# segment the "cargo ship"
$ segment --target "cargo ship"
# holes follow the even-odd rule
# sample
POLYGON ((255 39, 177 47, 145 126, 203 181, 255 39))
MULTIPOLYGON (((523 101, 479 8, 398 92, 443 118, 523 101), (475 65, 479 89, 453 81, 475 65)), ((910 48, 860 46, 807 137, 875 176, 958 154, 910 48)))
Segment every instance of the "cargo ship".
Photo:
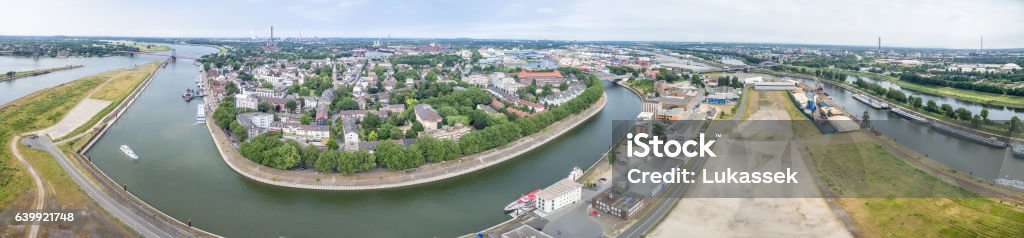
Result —
POLYGON ((928 120, 923 117, 916 115, 898 108, 892 108, 890 112, 915 122, 922 123, 926 124, 929 123, 928 120))
POLYGON ((1024 144, 1016 143, 1010 143, 1011 151, 1014 157, 1020 159, 1024 159, 1024 144))
POLYGON ((878 109, 887 109, 890 107, 887 103, 874 99, 871 98, 866 95, 862 94, 854 94, 853 97, 854 98, 861 102, 866 104, 873 108, 878 109))
POLYGON ((956 137, 988 146, 999 148, 1004 148, 1008 146, 1005 142, 1001 141, 994 137, 984 137, 976 134, 970 133, 964 131, 941 123, 936 122, 931 124, 931 126, 940 132, 956 137))

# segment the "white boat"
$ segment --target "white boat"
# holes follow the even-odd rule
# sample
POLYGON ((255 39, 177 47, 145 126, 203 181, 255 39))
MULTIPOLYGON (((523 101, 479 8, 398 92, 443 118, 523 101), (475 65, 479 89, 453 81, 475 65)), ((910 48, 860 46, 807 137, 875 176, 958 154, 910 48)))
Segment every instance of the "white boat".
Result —
POLYGON ((131 148, 126 145, 122 145, 121 144, 120 149, 124 154, 130 158, 135 159, 139 159, 139 157, 131 148))
POLYGON ((201 123, 206 123, 205 108, 204 109, 205 103, 201 103, 197 105, 197 113, 196 117, 197 123, 203 124, 201 123))
POLYGON ((998 184, 999 184, 1015 188, 1024 190, 1024 181, 1011 179, 1007 178, 997 178, 993 180, 998 184))
POLYGON ((504 209, 506 212, 528 207, 533 205, 537 195, 541 191, 538 189, 520 197, 520 198, 507 205, 504 209))

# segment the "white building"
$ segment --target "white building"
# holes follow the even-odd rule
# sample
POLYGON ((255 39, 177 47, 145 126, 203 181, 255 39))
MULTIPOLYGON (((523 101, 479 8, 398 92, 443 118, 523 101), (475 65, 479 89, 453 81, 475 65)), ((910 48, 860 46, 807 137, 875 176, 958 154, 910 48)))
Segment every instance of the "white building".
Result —
POLYGON ((236 94, 235 97, 235 107, 238 108, 242 108, 257 109, 258 103, 257 97, 245 94, 236 94))
POLYGON ((786 91, 795 90, 797 87, 795 82, 790 82, 759 82, 754 84, 754 90, 781 90, 786 91))
POLYGON ((577 202, 581 200, 582 185, 573 181, 569 178, 565 178, 546 188, 537 194, 536 207, 537 209, 546 213, 550 213, 577 202))
POLYGON ((353 143, 359 143, 359 134, 358 130, 356 126, 356 119, 352 118, 342 118, 342 125, 344 141, 346 144, 353 143))

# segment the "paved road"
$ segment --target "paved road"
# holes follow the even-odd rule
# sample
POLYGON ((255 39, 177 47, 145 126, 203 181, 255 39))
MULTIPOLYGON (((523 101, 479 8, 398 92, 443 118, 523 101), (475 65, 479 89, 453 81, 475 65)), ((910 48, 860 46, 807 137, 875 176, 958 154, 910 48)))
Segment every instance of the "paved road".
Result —
MULTIPOLYGON (((645 214, 634 224, 619 235, 620 238, 628 238, 639 237, 644 234, 658 224, 668 214, 683 195, 690 185, 684 183, 671 186, 661 201, 652 205, 652 209, 645 214)), ((734 124, 744 113, 747 101, 752 99, 743 98, 740 103, 738 111, 733 117, 710 128, 706 134, 712 135, 717 134, 720 129, 727 125, 734 124)), ((692 163, 687 164, 687 171, 699 171, 696 176, 700 176, 699 169, 703 167, 706 158, 702 157, 696 157, 692 163)), ((743 95, 747 96, 747 89, 743 88, 743 95)))
POLYGON ((120 203, 98 188, 95 184, 90 182, 84 174, 73 166, 68 158, 58 149, 54 145, 49 139, 44 136, 35 137, 29 136, 22 140, 23 143, 37 149, 41 149, 46 151, 55 157, 59 165, 70 175, 77 185, 81 188, 98 204, 106 210, 143 236, 148 237, 176 237, 159 228, 144 218, 132 212, 131 209, 120 203))

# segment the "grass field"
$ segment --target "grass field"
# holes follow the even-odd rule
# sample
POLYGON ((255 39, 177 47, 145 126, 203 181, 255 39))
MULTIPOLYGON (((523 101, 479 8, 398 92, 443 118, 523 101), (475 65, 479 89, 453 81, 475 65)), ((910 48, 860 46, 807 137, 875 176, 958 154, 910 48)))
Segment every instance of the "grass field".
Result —
MULTIPOLYGON (((0 178, 0 207, 5 207, 18 196, 22 195, 31 185, 31 181, 6 146, 15 135, 47 128, 59 122, 68 111, 106 80, 122 75, 145 76, 157 69, 158 63, 152 63, 129 69, 110 71, 90 76, 61 85, 36 92, 6 104, 11 105, 0 112, 0 139, 5 145, 0 150, 0 178)), ((130 92, 130 88, 120 88, 140 79, 132 77, 113 78, 121 83, 110 82, 103 87, 112 89, 102 94, 106 96, 116 96, 121 98, 119 102, 130 92)), ((85 130, 80 128, 70 134, 74 135, 85 130)), ((107 108, 101 114, 110 112, 107 108)), ((99 91, 92 96, 100 95, 99 91)), ((112 109, 116 102, 108 108, 112 109)), ((88 125, 95 124, 91 120, 88 125)))
MULTIPOLYGON (((772 99, 766 95, 764 95, 761 91, 751 89, 746 91, 740 100, 746 101, 746 103, 743 115, 741 115, 740 120, 747 120, 755 112, 760 108, 761 104, 769 104, 772 99)), ((741 101, 738 105, 742 105, 741 101)))
POLYGON ((0 139, 5 145, 0 150, 0 165, 11 168, 0 172, 0 188, 0 207, 6 207, 12 200, 21 195, 31 187, 31 182, 29 177, 14 158, 6 145, 17 134, 38 130, 51 126, 56 123, 72 108, 87 95, 90 90, 100 85, 105 78, 92 76, 51 88, 42 90, 18 99, 7 104, 11 106, 0 112, 0 139))
POLYGON ((128 46, 133 46, 138 48, 142 52, 163 52, 170 51, 172 48, 168 46, 162 45, 152 44, 148 44, 139 42, 129 41, 119 41, 117 42, 123 43, 128 46))
POLYGON ((892 154, 861 132, 842 134, 850 137, 836 136, 826 145, 808 145, 807 149, 818 173, 837 197, 842 208, 850 214, 861 235, 867 237, 1024 237, 1024 209, 1005 204, 991 198, 979 198, 971 192, 941 180, 918 169, 892 154))
MULTIPOLYGON (((161 62, 154 62, 131 68, 117 71, 113 71, 109 74, 112 79, 105 84, 96 89, 90 98, 95 99, 113 101, 109 105, 83 125, 69 133, 65 138, 74 136, 86 131, 121 104, 144 80, 158 70, 161 62)), ((58 137, 58 141, 64 139, 58 137)))

